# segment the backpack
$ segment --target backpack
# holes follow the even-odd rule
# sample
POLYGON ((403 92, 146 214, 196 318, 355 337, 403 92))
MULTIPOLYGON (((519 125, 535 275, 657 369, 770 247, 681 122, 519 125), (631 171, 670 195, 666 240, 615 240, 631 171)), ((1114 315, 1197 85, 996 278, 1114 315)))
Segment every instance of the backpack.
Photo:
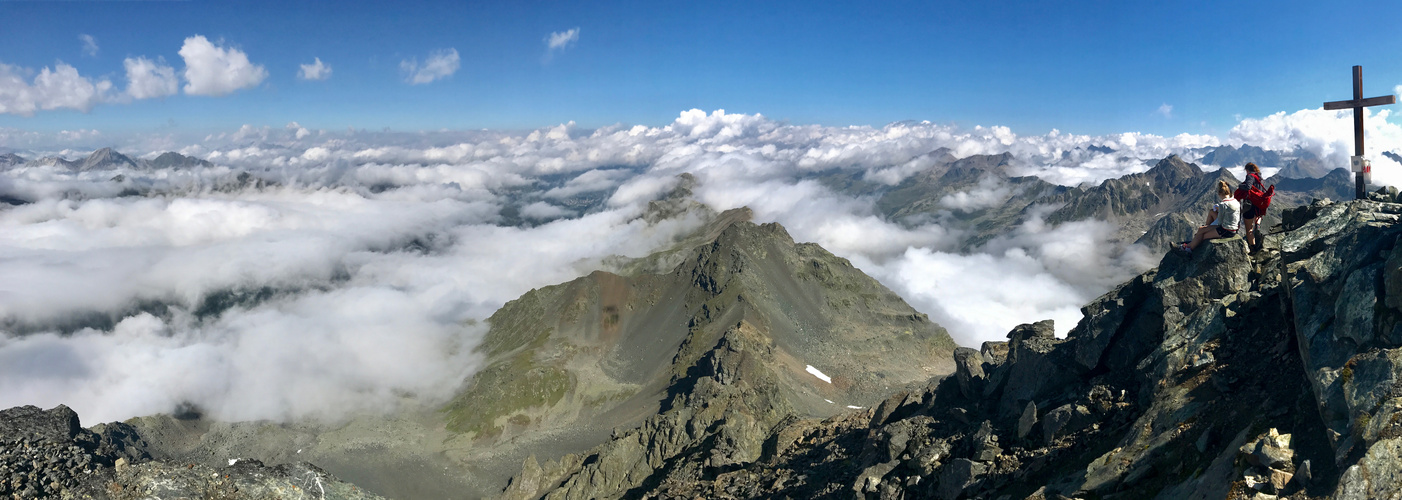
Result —
POLYGON ((1263 192, 1259 187, 1262 183, 1257 175, 1252 174, 1248 176, 1247 180, 1239 184, 1233 195, 1234 199, 1250 203, 1256 207, 1258 213, 1264 214, 1269 206, 1274 193, 1274 184, 1263 192))

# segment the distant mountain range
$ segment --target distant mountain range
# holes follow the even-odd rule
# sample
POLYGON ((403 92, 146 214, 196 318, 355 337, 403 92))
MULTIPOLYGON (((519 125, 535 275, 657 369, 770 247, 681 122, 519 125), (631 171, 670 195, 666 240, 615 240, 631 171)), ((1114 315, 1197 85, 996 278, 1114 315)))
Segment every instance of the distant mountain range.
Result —
POLYGON ((26 165, 59 167, 79 172, 124 169, 179 169, 203 167, 213 167, 214 164, 205 160, 187 156, 172 152, 166 152, 151 160, 134 159, 111 148, 102 148, 79 160, 71 160, 55 156, 28 160, 14 153, 0 154, 0 170, 26 165))
MULTIPOLYGON (((1072 187, 1055 185, 1032 176, 1010 176, 1011 154, 977 155, 956 159, 941 149, 929 154, 937 159, 934 165, 894 186, 883 186, 846 174, 829 174, 820 180, 836 191, 877 197, 876 208, 887 219, 913 225, 934 221, 969 233, 961 250, 974 251, 996 237, 1010 234, 1020 225, 1038 216, 1053 226, 1086 219, 1110 222, 1118 229, 1114 239, 1121 243, 1139 243, 1156 249, 1187 237, 1205 220, 1207 210, 1216 200, 1214 192, 1216 181, 1223 180, 1234 188, 1239 181, 1226 169, 1207 171, 1174 155, 1159 161, 1147 171, 1109 179, 1096 186, 1072 187), (961 203, 974 198, 976 203, 961 203)), ((1290 178, 1279 173, 1266 181, 1277 186, 1274 204, 1262 226, 1263 231, 1278 223, 1280 211, 1318 198, 1347 199, 1354 195, 1349 172, 1338 168, 1318 178, 1290 178)))

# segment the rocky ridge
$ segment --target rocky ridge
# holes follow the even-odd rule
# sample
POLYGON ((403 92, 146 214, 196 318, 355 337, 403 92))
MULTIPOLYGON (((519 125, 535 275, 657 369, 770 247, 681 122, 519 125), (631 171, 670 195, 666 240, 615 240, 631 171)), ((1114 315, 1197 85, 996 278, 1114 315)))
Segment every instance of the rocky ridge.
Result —
POLYGON ((1272 238, 1265 251, 1249 258, 1241 238, 1211 241, 1192 255, 1169 254, 1154 268, 1085 306, 1084 317, 1065 339, 1055 339, 1049 322, 1019 326, 1006 341, 954 352, 955 376, 933 379, 925 387, 896 393, 874 408, 820 419, 788 417, 766 430, 744 409, 765 403, 768 351, 743 322, 730 329, 687 374, 695 378, 664 412, 589 452, 542 464, 530 458, 504 494, 505 498, 676 497, 739 498, 1243 498, 1394 498, 1402 488, 1402 267, 1402 207, 1393 191, 1370 200, 1335 204, 1323 200, 1282 214, 1287 232, 1272 238))
POLYGON ((153 460, 137 430, 124 423, 101 424, 90 429, 82 428, 77 414, 63 405, 46 411, 29 405, 0 411, 0 498, 66 498, 120 500, 154 498, 256 498, 260 499, 325 498, 370 499, 378 497, 347 483, 308 463, 287 464, 269 467, 255 460, 237 460, 224 467, 153 460))

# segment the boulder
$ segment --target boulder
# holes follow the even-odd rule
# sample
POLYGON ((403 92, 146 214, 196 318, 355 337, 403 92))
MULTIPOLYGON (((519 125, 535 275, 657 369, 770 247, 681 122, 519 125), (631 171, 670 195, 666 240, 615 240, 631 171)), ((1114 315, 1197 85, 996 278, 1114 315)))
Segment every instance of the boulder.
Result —
POLYGON ((1333 496, 1334 500, 1354 500, 1397 499, 1402 493, 1402 460, 1397 459, 1402 456, 1402 438, 1393 438, 1380 441, 1369 448, 1367 452, 1356 464, 1349 467, 1343 472, 1333 496))
POLYGON ((955 459, 944 467, 939 477, 939 482, 934 496, 943 500, 955 500, 965 495, 966 490, 976 487, 981 477, 987 472, 989 466, 966 459, 955 459))
POLYGON ((1002 452, 1002 449, 998 445, 998 437, 993 432, 991 421, 984 421, 979 428, 970 438, 970 444, 974 454, 974 460, 982 462, 990 462, 997 458, 1002 452))
POLYGON ((1131 306, 1142 302, 1149 290, 1149 284, 1153 277, 1153 270, 1133 279, 1096 299, 1082 308, 1083 318, 1067 336, 1075 344, 1075 361, 1088 370, 1096 368, 1100 363, 1103 354, 1112 341, 1120 332, 1126 321, 1137 308, 1131 306))
POLYGON ((1010 353, 1007 361, 998 368, 990 379, 991 384, 1001 378, 1001 394, 998 407, 999 415, 1010 419, 1019 416, 1029 401, 1044 400, 1058 394, 1082 375, 1086 371, 1071 358, 1071 349, 1057 349, 1057 346, 1067 341, 1046 335, 1051 331, 1051 319, 1033 325, 1020 325, 1009 334, 1010 353))
POLYGON ((1046 444, 1050 445, 1055 439, 1058 433, 1070 422, 1072 418, 1077 412, 1075 406, 1071 404, 1067 404, 1048 412, 1042 423, 1043 427, 1043 433, 1046 444))
POLYGON ((983 358, 981 353, 971 348, 961 347, 955 349, 953 355, 955 363, 955 373, 961 393, 966 397, 972 399, 979 397, 982 391, 985 376, 982 365, 983 358))
POLYGON ((1281 470, 1293 469, 1294 451, 1290 448, 1291 440, 1291 434, 1279 434, 1276 428, 1271 428, 1268 433, 1242 446, 1241 451, 1248 463, 1257 466, 1281 470))
POLYGON ((1017 430, 1018 439, 1025 439, 1031 432, 1037 421, 1037 408, 1036 404, 1029 401, 1018 421, 1017 430))
POLYGON ((0 441, 18 441, 22 439, 43 442, 69 442, 84 432, 76 412, 64 405, 59 405, 47 411, 34 406, 21 406, 0 411, 0 441))

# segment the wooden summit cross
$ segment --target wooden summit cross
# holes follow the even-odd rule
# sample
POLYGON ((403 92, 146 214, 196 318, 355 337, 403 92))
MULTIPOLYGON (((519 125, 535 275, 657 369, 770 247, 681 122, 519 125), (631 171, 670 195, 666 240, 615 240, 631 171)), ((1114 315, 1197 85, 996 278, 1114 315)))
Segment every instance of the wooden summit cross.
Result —
MULTIPOLYGON (((1353 77, 1353 100, 1327 102, 1323 104, 1325 110, 1336 110, 1352 108, 1354 119, 1355 141, 1355 156, 1361 158, 1364 154, 1364 132, 1363 123, 1364 119, 1363 108, 1371 106, 1395 104, 1396 100, 1394 95, 1366 98, 1362 98, 1362 71, 1361 66, 1356 65, 1352 67, 1353 77)), ((1356 171, 1356 199, 1363 199, 1367 197, 1363 169, 1359 167, 1356 171)))

